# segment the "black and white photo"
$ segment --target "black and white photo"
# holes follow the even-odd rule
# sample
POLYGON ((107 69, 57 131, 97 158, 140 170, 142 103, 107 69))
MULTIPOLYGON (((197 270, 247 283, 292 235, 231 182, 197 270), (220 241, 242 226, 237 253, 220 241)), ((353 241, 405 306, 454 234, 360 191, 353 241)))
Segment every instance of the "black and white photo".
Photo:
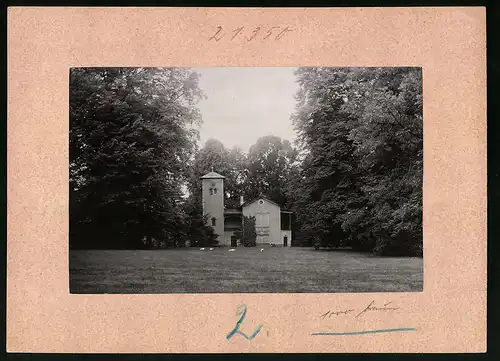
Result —
POLYGON ((160 293, 308 293, 419 292, 423 290, 423 241, 422 218, 423 164, 423 121, 422 68, 412 67, 268 67, 160 68, 139 67, 135 68, 70 68, 69 186, 70 190, 69 268, 71 293, 109 294, 160 293))

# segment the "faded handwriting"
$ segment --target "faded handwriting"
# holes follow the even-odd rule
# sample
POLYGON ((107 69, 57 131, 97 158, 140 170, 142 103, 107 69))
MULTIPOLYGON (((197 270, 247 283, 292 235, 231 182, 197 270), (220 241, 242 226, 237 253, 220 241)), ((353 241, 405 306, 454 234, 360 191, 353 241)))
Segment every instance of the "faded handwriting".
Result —
MULTIPOLYGON (((376 311, 390 311, 399 309, 399 307, 391 307, 392 301, 386 303, 382 306, 376 306, 375 301, 371 301, 365 308, 359 310, 355 317, 356 318, 367 312, 376 311)), ((345 309, 347 310, 333 311, 330 310, 320 315, 320 317, 324 319, 328 317, 346 315, 356 312, 356 309, 345 309)))
POLYGON ((387 307, 388 305, 392 303, 392 301, 389 302, 383 305, 383 307, 377 307, 373 306, 375 302, 376 301, 371 301, 368 306, 357 315, 356 318, 368 311, 387 311, 396 310, 400 308, 398 307, 387 307))
POLYGON ((293 29, 288 26, 274 26, 264 27, 258 26, 253 28, 249 28, 244 26, 225 30, 222 26, 217 26, 212 35, 207 39, 210 41, 218 42, 224 39, 230 41, 234 41, 240 39, 247 42, 259 40, 274 40, 276 41, 281 39, 288 33, 294 31, 293 29))
POLYGON ((330 317, 336 315, 338 315, 347 314, 355 311, 355 309, 346 309, 348 310, 336 311, 329 311, 321 315, 322 318, 330 317))
POLYGON ((236 325, 234 329, 230 332, 228 334, 226 337, 227 341, 228 340, 234 336, 236 334, 238 334, 244 337, 245 339, 249 340, 254 339, 261 330, 263 326, 261 325, 255 330, 253 334, 249 336, 241 331, 240 332, 240 328, 246 316, 247 310, 246 305, 241 305, 237 310, 236 315, 239 315, 240 317, 236 323, 236 325))
MULTIPOLYGON (((371 301, 367 306, 363 308, 355 309, 348 309, 337 311, 327 311, 319 316, 324 319, 327 317, 335 316, 346 315, 356 312, 357 313, 354 319, 362 315, 367 312, 380 311, 392 311, 400 308, 392 306, 392 301, 385 303, 380 306, 375 305, 375 301, 371 301)), ((314 332, 310 334, 313 336, 340 336, 355 335, 374 334, 385 333, 398 332, 417 331, 417 328, 391 328, 385 329, 364 330, 344 332, 314 332)))

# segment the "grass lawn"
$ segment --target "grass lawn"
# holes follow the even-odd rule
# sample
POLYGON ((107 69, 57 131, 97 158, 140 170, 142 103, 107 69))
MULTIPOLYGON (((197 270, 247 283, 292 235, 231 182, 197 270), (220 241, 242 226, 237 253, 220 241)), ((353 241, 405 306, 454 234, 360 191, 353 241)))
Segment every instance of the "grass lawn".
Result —
POLYGON ((260 248, 237 248, 235 252, 228 252, 228 248, 217 248, 213 251, 201 251, 197 248, 144 251, 98 250, 70 250, 70 293, 271 293, 290 293, 313 292, 319 293, 348 292, 411 292, 423 290, 423 260, 419 258, 396 258, 382 257, 346 251, 336 251, 316 250, 309 248, 266 248, 264 252, 260 252, 260 248))

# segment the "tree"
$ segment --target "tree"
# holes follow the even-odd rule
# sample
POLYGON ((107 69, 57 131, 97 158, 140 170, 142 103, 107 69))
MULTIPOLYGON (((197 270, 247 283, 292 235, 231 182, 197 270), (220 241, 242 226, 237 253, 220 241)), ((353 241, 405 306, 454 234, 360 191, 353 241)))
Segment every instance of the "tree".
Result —
POLYGON ((291 143, 287 140, 283 140, 279 137, 270 135, 260 138, 250 149, 247 158, 248 173, 246 178, 245 191, 245 196, 248 200, 256 198, 262 194, 282 206, 287 204, 286 186, 288 178, 288 174, 297 160, 297 150, 292 147, 291 143))
POLYGON ((160 239, 168 244, 173 244, 175 239, 182 236, 178 226, 183 220, 181 209, 182 199, 182 184, 187 175, 186 166, 195 149, 197 136, 196 126, 200 123, 201 117, 195 106, 202 94, 198 87, 198 75, 188 69, 176 68, 75 68, 70 72, 70 246, 81 248, 128 248, 153 247, 153 239, 160 239))
POLYGON ((189 200, 185 203, 186 215, 186 220, 185 224, 187 224, 186 237, 190 242, 192 246, 214 246, 218 244, 217 240, 218 236, 208 222, 208 216, 202 214, 201 204, 195 203, 189 200))
POLYGON ((228 180, 228 185, 225 189, 226 197, 226 208, 238 208, 240 205, 240 197, 245 195, 245 184, 247 184, 248 178, 248 171, 246 154, 238 147, 233 147, 228 154, 228 164, 230 168, 228 180))
POLYGON ((243 216, 243 231, 237 231, 235 235, 240 239, 242 244, 246 247, 256 247, 256 236, 257 236, 255 227, 256 223, 255 217, 251 217, 243 216))
MULTIPOLYGON (((363 173, 363 190, 367 198, 366 213, 371 220, 370 232, 374 240, 374 251, 383 254, 422 254, 422 191, 423 169, 423 125, 422 102, 422 77, 420 69, 411 68, 388 69, 371 69, 359 75, 350 92, 352 101, 346 103, 344 109, 358 118, 358 126, 350 132, 360 160, 359 166, 363 173), (360 102, 362 94, 365 98, 360 102)), ((362 235, 367 238, 366 227, 362 235)))
POLYGON ((242 193, 242 185, 245 180, 245 154, 238 148, 234 148, 229 150, 219 141, 212 138, 207 141, 202 149, 196 154, 189 181, 188 189, 193 200, 201 204, 201 177, 205 174, 213 170, 225 177, 224 182, 224 193, 226 207, 231 208, 239 206, 239 198, 242 193))
POLYGON ((297 95, 297 108, 292 118, 299 136, 302 158, 300 181, 294 183, 294 208, 303 232, 317 238, 321 245, 350 245, 357 249, 386 254, 418 254, 422 244, 421 220, 422 162, 422 112, 421 71, 415 68, 301 68, 296 73, 300 89, 297 95))
POLYGON ((300 176, 301 181, 297 184, 298 189, 291 193, 296 195, 294 210, 301 225, 301 230, 306 236, 323 245, 338 246, 347 236, 342 228, 342 222, 338 217, 356 202, 356 186, 354 180, 356 172, 353 143, 349 138, 350 126, 353 120, 349 115, 341 111, 345 93, 344 82, 346 78, 346 70, 331 68, 302 68, 297 71, 298 82, 301 87, 296 99, 298 104, 297 109, 292 118, 299 137, 298 142, 303 153, 302 170, 300 176))

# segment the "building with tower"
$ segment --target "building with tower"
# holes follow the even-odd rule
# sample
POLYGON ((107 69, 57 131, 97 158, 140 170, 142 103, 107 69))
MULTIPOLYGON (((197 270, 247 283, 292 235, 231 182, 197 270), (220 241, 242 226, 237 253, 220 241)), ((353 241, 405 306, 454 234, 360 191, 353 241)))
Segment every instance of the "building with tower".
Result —
POLYGON ((274 244, 278 246, 291 247, 292 239, 292 233, 291 229, 292 221, 292 212, 282 210, 279 205, 263 196, 247 202, 241 196, 239 208, 233 209, 226 209, 224 203, 224 181, 225 177, 213 171, 212 171, 201 177, 202 183, 202 191, 203 213, 208 216, 209 224, 213 227, 215 232, 218 236, 219 245, 235 247, 239 245, 239 240, 236 232, 242 228, 243 216, 249 217, 251 216, 255 217, 256 223, 257 244, 274 244))

